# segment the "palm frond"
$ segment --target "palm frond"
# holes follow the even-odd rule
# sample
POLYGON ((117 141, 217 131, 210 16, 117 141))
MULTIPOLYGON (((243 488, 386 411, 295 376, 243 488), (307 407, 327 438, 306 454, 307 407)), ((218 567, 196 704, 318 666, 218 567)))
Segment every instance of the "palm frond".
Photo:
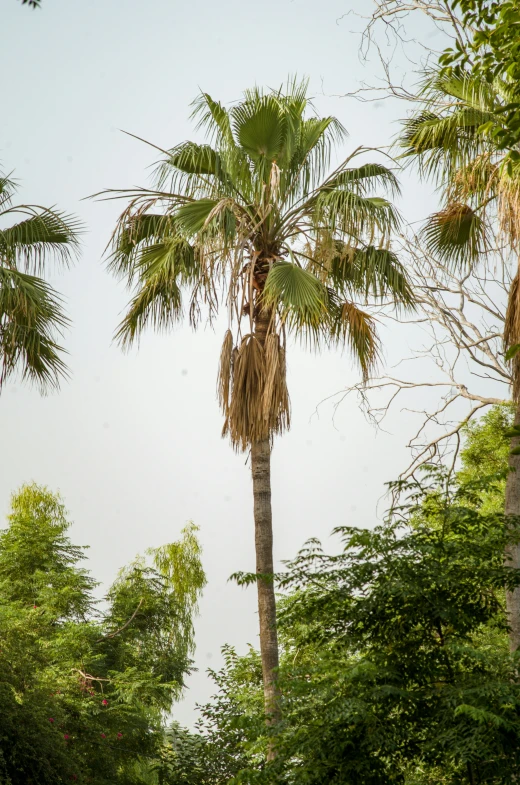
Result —
POLYGON ((115 338, 125 348, 129 348, 140 336, 144 330, 149 325, 158 330, 163 330, 178 322, 182 316, 182 286, 196 281, 198 268, 193 247, 179 238, 167 238, 162 242, 147 246, 142 249, 135 264, 137 278, 136 292, 130 303, 124 318, 118 327, 115 338))
POLYGON ((422 231, 428 249, 442 261, 461 267, 470 267, 477 262, 489 247, 487 224, 472 208, 465 204, 451 203, 445 209, 434 214, 430 217, 422 231))
POLYGON ((341 171, 325 182, 320 190, 325 193, 328 189, 334 190, 344 186, 362 195, 367 194, 369 190, 375 187, 381 187, 386 189, 390 194, 395 195, 400 194, 400 188, 397 178, 392 170, 380 164, 374 163, 367 163, 357 167, 347 168, 341 171))
POLYGON ((316 335, 322 324, 327 310, 328 296, 327 290, 323 283, 310 272, 291 262, 276 262, 271 268, 267 277, 263 294, 262 301, 265 307, 277 309, 284 323, 292 330, 304 333, 308 331, 312 334, 316 335))
MULTIPOLYGON (((389 249, 372 246, 356 247, 338 241, 334 245, 334 253, 325 263, 327 280, 334 289, 344 296, 371 298, 377 301, 390 300, 398 307, 413 308, 414 302, 414 293, 408 276, 405 269, 394 252, 389 249)), ((316 255, 320 258, 319 248, 316 255)))
POLYGON ((313 220, 316 226, 326 227, 333 232, 337 231, 356 239, 366 237, 371 241, 377 232, 383 241, 387 240, 391 234, 400 224, 401 220, 398 212, 392 203, 382 197, 366 197, 347 189, 341 188, 330 189, 326 187, 311 199, 309 206, 304 205, 303 209, 311 209, 313 214, 313 220))
POLYGON ((234 144, 229 113, 219 102, 214 100, 208 93, 201 92, 193 103, 193 107, 192 117, 198 120, 196 128, 205 130, 210 140, 222 143, 227 147, 234 144))
POLYGON ((6 379, 18 370, 22 378, 37 383, 43 392, 51 388, 57 388, 61 379, 67 376, 66 366, 61 356, 65 350, 56 342, 56 338, 68 324, 68 320, 63 311, 60 299, 46 282, 39 278, 10 268, 0 266, 0 389, 6 379))
POLYGON ((113 249, 109 257, 107 266, 110 272, 120 278, 126 278, 129 284, 132 285, 136 271, 136 264, 144 247, 175 237, 177 233, 174 219, 169 215, 140 212, 133 214, 125 213, 119 223, 113 239, 113 249))
POLYGON ((78 249, 81 225, 76 218, 53 210, 36 208, 32 206, 18 206, 9 208, 2 213, 4 217, 10 214, 26 214, 27 218, 7 228, 0 230, 0 255, 5 263, 11 266, 19 266, 36 274, 40 272, 49 255, 67 266, 78 249))
POLYGON ((371 315, 357 307, 354 303, 346 301, 342 302, 331 296, 329 310, 331 335, 333 340, 340 344, 347 345, 360 368, 365 382, 369 376, 375 369, 380 357, 380 344, 377 334, 375 320, 371 315))
POLYGON ((232 383, 231 398, 223 430, 223 435, 229 435, 232 443, 236 449, 245 450, 250 443, 269 437, 274 433, 281 433, 290 426, 290 407, 286 381, 285 353, 279 342, 278 336, 272 335, 267 337, 265 349, 253 334, 244 336, 239 346, 234 349, 232 355, 232 383))
POLYGON ((6 207, 11 204, 14 194, 16 190, 16 182, 8 175, 0 175, 0 210, 6 207))

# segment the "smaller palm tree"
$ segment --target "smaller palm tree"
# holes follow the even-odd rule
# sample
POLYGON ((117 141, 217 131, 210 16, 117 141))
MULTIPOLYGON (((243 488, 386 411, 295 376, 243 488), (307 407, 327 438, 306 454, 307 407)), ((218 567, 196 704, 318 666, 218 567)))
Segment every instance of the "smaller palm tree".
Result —
POLYGON ((37 383, 42 391, 59 386, 60 379, 68 374, 62 355, 64 350, 56 341, 69 322, 63 311, 61 298, 41 276, 51 255, 62 265, 68 265, 77 251, 80 226, 76 219, 55 210, 34 205, 13 206, 12 201, 16 189, 14 181, 5 176, 0 177, 0 392, 7 379, 17 371, 21 373, 22 379, 37 383), (4 228, 3 224, 8 222, 12 216, 21 216, 22 220, 4 228))
MULTIPOLYGON (((520 149, 505 150, 498 144, 505 128, 505 107, 512 102, 511 86, 506 80, 496 79, 493 83, 473 74, 461 71, 452 75, 433 74, 428 77, 423 88, 424 103, 419 112, 406 121, 399 141, 405 157, 418 165, 420 173, 438 184, 444 201, 442 209, 430 216, 423 229, 425 239, 432 253, 444 263, 452 265, 466 276, 476 265, 489 266, 491 226, 502 239, 502 253, 505 258, 512 257, 512 279, 508 299, 503 340, 512 364, 512 396, 516 406, 515 424, 520 426, 520 252, 520 149)), ((520 445, 520 439, 515 438, 510 461, 511 472, 507 476, 505 514, 515 521, 520 517, 520 455, 514 453, 520 445)), ((520 648, 520 588, 506 593, 510 630, 510 643, 512 651, 520 648)), ((520 543, 508 546, 506 559, 510 566, 520 569, 520 543)), ((496 258, 491 257, 491 266, 496 265, 496 258)))

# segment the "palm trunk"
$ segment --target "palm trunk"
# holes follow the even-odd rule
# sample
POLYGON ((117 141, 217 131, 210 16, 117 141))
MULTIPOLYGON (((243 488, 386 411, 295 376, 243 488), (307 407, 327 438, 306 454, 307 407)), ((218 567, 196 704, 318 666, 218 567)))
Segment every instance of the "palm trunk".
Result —
MULTIPOLYGON (((253 484, 256 562, 256 573, 266 575, 273 575, 273 539, 271 493, 271 446, 269 437, 251 443, 251 463, 253 484)), ((266 720, 269 725, 275 724, 280 719, 280 711, 277 684, 277 671, 279 663, 276 618, 275 588, 272 580, 259 578, 257 582, 261 656, 262 664, 266 720)), ((263 348, 270 320, 270 313, 261 310, 255 317, 255 336, 263 348)), ((274 751, 271 747, 267 758, 274 758, 274 751)))
MULTIPOLYGON (((515 527, 520 519, 520 455, 509 455, 509 462, 510 470, 506 481, 505 508, 506 522, 510 515, 511 521, 515 527)), ((520 586, 512 591, 506 591, 506 606, 510 631, 509 635, 510 651, 516 651, 520 646, 520 586)), ((516 569, 520 569, 520 543, 507 546, 505 560, 507 565, 516 569)), ((520 404, 517 404, 514 425, 520 425, 520 404)), ((520 438, 512 438, 511 448, 520 446, 520 438)))
MULTIPOLYGON (((252 444, 251 455, 254 501, 256 564, 256 572, 265 575, 273 575, 273 544, 270 469, 271 448, 269 439, 263 439, 252 444)), ((268 724, 274 724, 279 718, 279 706, 276 679, 276 672, 279 662, 276 623, 276 609, 274 585, 273 581, 259 578, 257 582, 260 635, 260 646, 262 663, 265 709, 268 724)))

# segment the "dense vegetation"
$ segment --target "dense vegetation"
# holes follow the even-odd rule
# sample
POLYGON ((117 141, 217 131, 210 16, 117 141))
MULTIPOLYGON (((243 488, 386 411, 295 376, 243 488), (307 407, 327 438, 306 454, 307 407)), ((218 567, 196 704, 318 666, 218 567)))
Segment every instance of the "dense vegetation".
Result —
POLYGON ((66 533, 70 525, 61 498, 44 488, 31 484, 14 495, 7 528, 0 534, 0 781, 14 785, 48 785, 70 781, 113 784, 136 781, 129 770, 138 756, 153 757, 162 738, 162 717, 179 695, 191 665, 190 655, 193 650, 193 615, 204 580, 194 526, 187 526, 180 541, 152 552, 121 570, 102 604, 95 597, 96 582, 82 565, 85 550, 72 544, 66 533))

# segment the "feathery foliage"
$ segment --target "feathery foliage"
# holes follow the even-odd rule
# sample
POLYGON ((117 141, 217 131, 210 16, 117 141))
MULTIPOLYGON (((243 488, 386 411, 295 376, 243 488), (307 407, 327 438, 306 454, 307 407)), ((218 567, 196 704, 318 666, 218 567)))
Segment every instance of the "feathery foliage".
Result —
POLYGON ((97 585, 83 565, 84 549, 73 545, 68 536, 70 523, 60 497, 32 483, 13 495, 7 528, 0 533, 0 716, 0 782, 12 785, 58 785, 71 781, 101 785, 143 785, 135 770, 141 756, 154 758, 162 746, 162 718, 180 695, 185 675, 190 672, 193 649, 193 616, 205 581, 195 527, 189 524, 179 541, 151 551, 151 559, 140 558, 123 570, 108 592, 103 614, 92 593, 97 585))

